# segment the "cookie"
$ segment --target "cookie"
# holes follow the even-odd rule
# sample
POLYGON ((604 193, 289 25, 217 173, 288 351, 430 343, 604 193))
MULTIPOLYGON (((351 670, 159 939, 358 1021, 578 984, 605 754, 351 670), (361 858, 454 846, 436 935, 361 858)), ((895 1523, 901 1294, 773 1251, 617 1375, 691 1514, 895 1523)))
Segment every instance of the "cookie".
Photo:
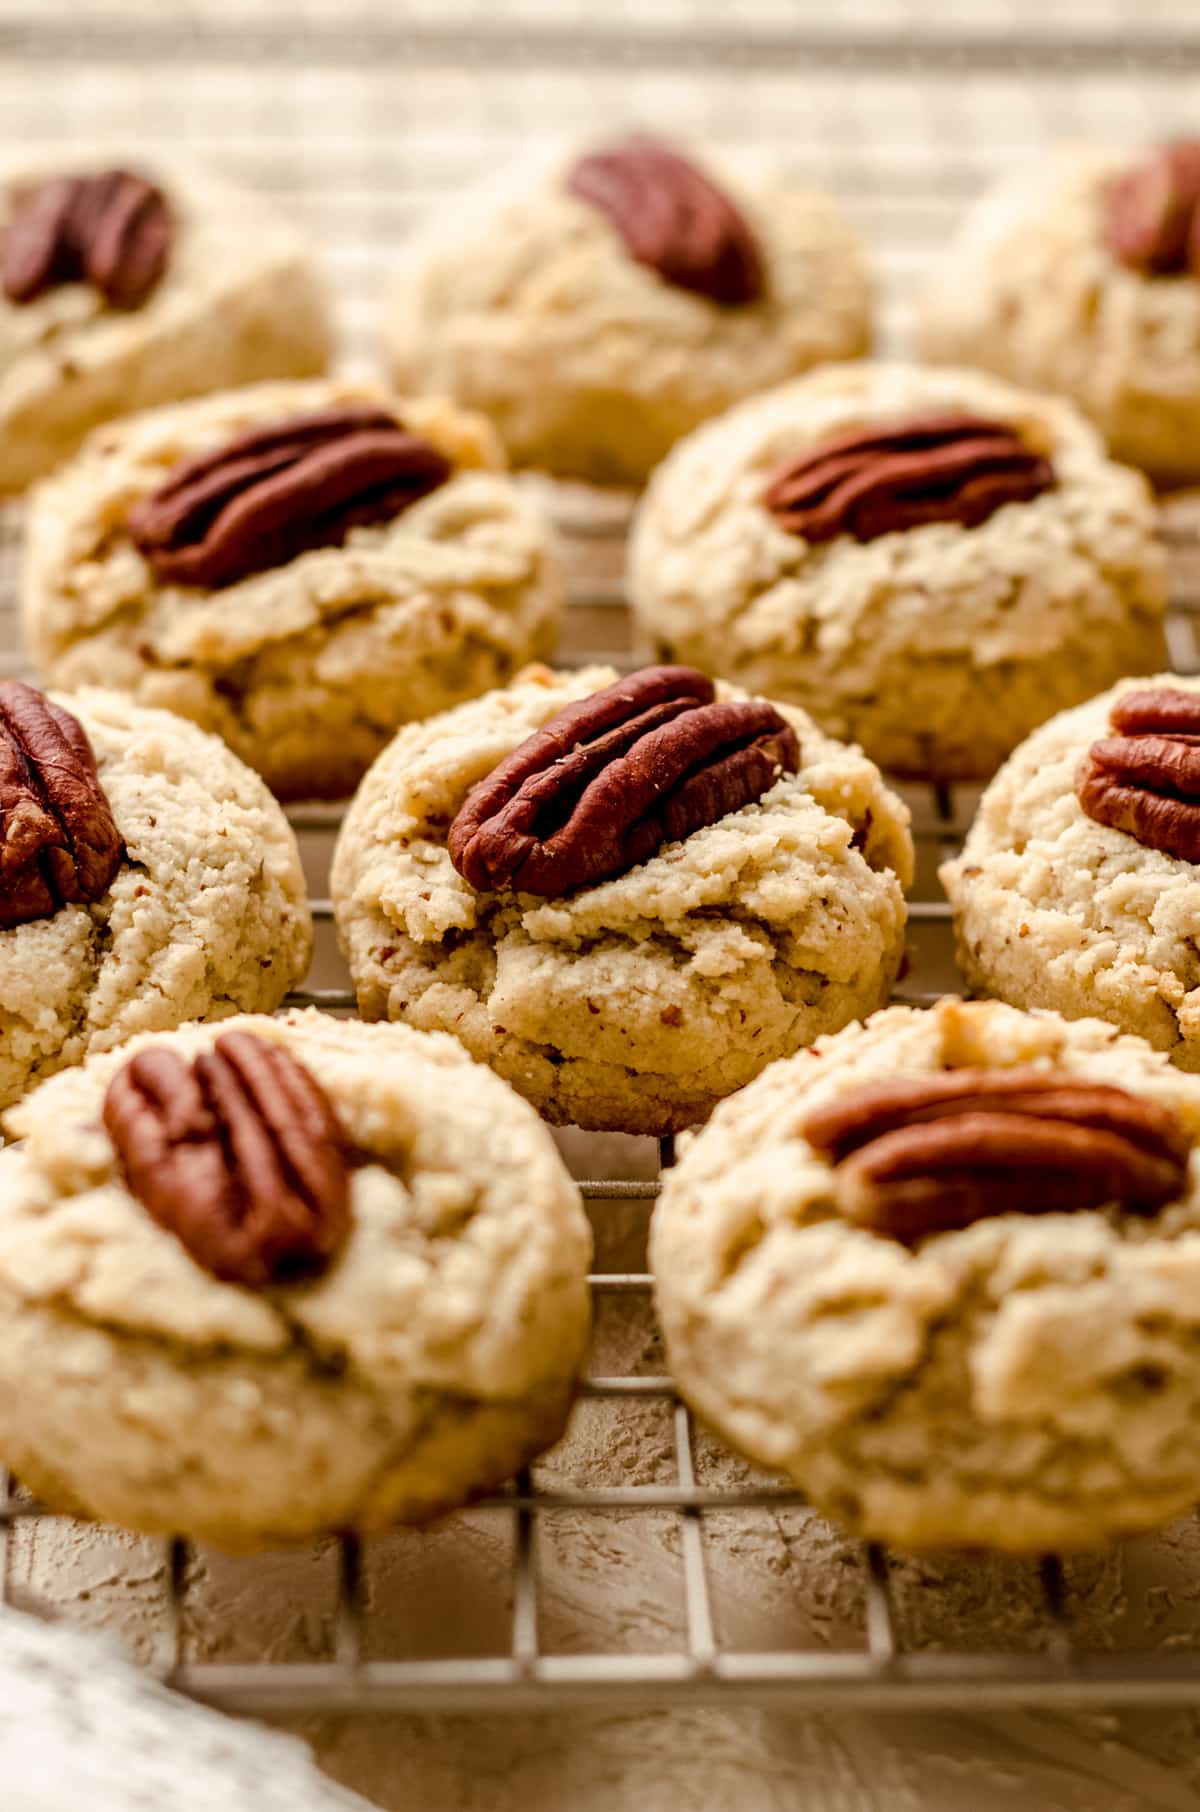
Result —
POLYGON ((1098 428, 1114 457, 1142 467, 1164 484, 1200 479, 1200 281, 1166 243, 1146 242, 1146 228, 1155 217, 1170 239, 1199 194, 1195 146, 1180 173, 1169 151, 1142 158, 1126 149, 1073 148, 1046 155, 1036 166, 1020 171, 974 207, 949 250, 947 266, 918 307, 916 345, 931 359, 952 359, 984 367, 1018 383, 1053 390, 1073 400, 1098 428), (1169 254, 1156 269, 1156 252, 1169 254), (1191 194, 1180 192, 1181 173, 1191 194))
POLYGON ((953 906, 959 965, 973 989, 1024 1006, 1052 1007, 1072 1018, 1096 1015, 1146 1039, 1185 1069, 1200 1070, 1200 962, 1195 949, 1200 897, 1200 807, 1180 790, 1200 785, 1177 765, 1155 771, 1154 758, 1191 757, 1185 738, 1200 726, 1200 680, 1170 674, 1129 682, 1047 723, 1017 750, 984 794, 961 855, 943 866, 941 878, 953 906), (1156 695, 1165 701, 1166 715, 1151 719, 1149 738, 1134 714, 1141 702, 1156 695), (1164 831, 1181 827, 1186 840, 1164 848, 1143 812, 1164 831), (1103 752, 1106 765, 1093 772, 1091 750, 1103 752), (1173 719, 1184 712, 1182 733, 1173 719))
POLYGON ((384 357, 400 389, 445 393, 489 416, 516 464, 602 484, 639 485, 679 437, 739 399, 820 362, 862 354, 870 341, 870 297, 864 250, 829 198, 783 181, 739 176, 642 139, 586 151, 539 157, 488 185, 410 237, 392 285, 385 325, 384 357))
POLYGON ((97 431, 73 463, 37 490, 31 509, 21 593, 26 641, 44 677, 60 685, 104 684, 173 710, 219 734, 283 798, 338 797, 350 791, 398 725, 484 691, 554 644, 562 595, 560 567, 548 526, 503 471, 497 442, 485 423, 436 400, 402 402, 373 385, 324 381, 252 387, 144 414, 97 431))
POLYGON ((649 669, 618 685, 610 668, 556 674, 540 667, 486 697, 402 730, 362 783, 343 825, 334 860, 331 893, 362 1016, 451 1031, 555 1123, 663 1135, 697 1120, 770 1061, 884 1002, 902 960, 912 851, 907 811, 860 752, 832 743, 799 711, 774 707, 684 669, 649 669))
POLYGON ((1106 459, 1094 433, 1070 406, 966 371, 868 363, 825 369, 743 404, 680 445, 655 476, 637 513, 630 552, 629 585, 639 634, 660 659, 683 661, 803 707, 833 736, 858 742, 884 769, 940 781, 988 777, 1021 739, 1055 710, 1079 702, 1121 675, 1163 665, 1166 568, 1152 499, 1142 478, 1106 459))
POLYGON ((777 1065, 720 1108, 667 1175, 651 1229, 651 1263, 670 1367, 686 1399, 728 1440, 756 1462, 787 1473, 819 1509, 855 1534, 907 1547, 982 1546, 1020 1553, 1091 1547, 1189 1512, 1200 1492, 1200 1172, 1192 1145, 1200 1133, 1200 1085, 1143 1042, 1099 1022, 949 1000, 928 1011, 895 1006, 777 1065))
POLYGON ((94 426, 130 411, 261 379, 314 376, 325 369, 331 351, 327 307, 314 263, 300 236, 257 199, 214 179, 168 165, 142 172, 105 167, 100 159, 64 155, 57 166, 10 163, 0 177, 0 492, 18 491, 64 461, 94 426))
POLYGON ((310 1010, 139 1039, 47 1084, 7 1117, 24 1146, 0 1153, 0 1324, 5 1328, 0 1453, 25 1483, 53 1506, 146 1531, 177 1531, 237 1551, 427 1519, 502 1481, 560 1434, 588 1336, 589 1232, 577 1189, 534 1113, 449 1038, 335 1020, 310 1010))
POLYGON ((264 785, 217 740, 168 713, 139 706, 119 695, 95 690, 45 696, 17 682, 0 682, 0 1106, 9 1105, 40 1080, 143 1031, 166 1032, 185 1021, 274 1008, 307 970, 313 935, 300 860, 292 829, 264 785))

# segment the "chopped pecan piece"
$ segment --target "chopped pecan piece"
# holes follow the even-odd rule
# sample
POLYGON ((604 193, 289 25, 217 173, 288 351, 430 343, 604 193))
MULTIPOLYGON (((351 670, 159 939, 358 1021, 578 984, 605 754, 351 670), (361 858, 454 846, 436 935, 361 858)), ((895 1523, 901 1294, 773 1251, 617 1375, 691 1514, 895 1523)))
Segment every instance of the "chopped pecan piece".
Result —
POLYGON ((85 730, 72 714, 20 681, 0 681, 0 929, 51 916, 66 904, 92 904, 105 894, 123 860, 123 844, 97 773, 95 757, 85 730))
POLYGON ((170 1046, 150 1046, 137 1053, 113 1078, 104 1101, 103 1118, 129 1188, 157 1222, 176 1235, 197 1262, 220 1279, 255 1287, 314 1274, 325 1267, 344 1239, 350 1223, 350 1147, 334 1107, 315 1077, 283 1048, 246 1032, 229 1032, 190 1065, 170 1046))
POLYGON ((1120 696, 1109 715, 1115 735, 1095 742, 1079 766, 1074 787, 1082 810, 1093 820, 1133 836, 1140 843, 1192 863, 1200 863, 1200 695, 1166 687, 1136 689, 1120 696))
POLYGON ((782 774, 799 768, 799 746, 794 732, 772 705, 760 700, 715 702, 714 684, 698 672, 684 667, 648 667, 564 708, 471 790, 449 829, 448 848, 454 867, 477 889, 509 887, 541 896, 558 896, 628 871, 669 841, 680 839, 761 797, 782 774))
POLYGON ((342 407, 253 429, 214 451, 179 465, 160 488, 129 511, 128 525, 132 537, 161 581, 217 589, 254 573, 278 566, 315 547, 341 545, 352 528, 389 521, 450 478, 451 462, 428 441, 406 432, 388 412, 364 405, 342 407))
POLYGON ((130 310, 139 306, 162 278, 170 251, 173 224, 162 190, 136 173, 114 169, 94 176, 58 178, 39 184, 20 197, 0 248, 0 286, 9 301, 23 304, 64 283, 86 281, 113 307, 130 310))
POLYGON ((1117 1205, 1130 1212, 1152 1213, 1185 1192, 1190 1143, 1174 1112, 1124 1089, 1064 1072, 1026 1066, 1007 1069, 966 1069, 864 1086, 811 1113, 802 1128, 805 1139, 835 1163, 835 1196, 840 1213, 852 1223, 907 1243, 1005 1212, 1038 1213, 1117 1205))
POLYGON ((1200 271, 1200 229, 1197 224, 1197 208, 1200 203, 1200 141, 1177 141, 1160 148, 1109 186, 1104 197, 1104 230, 1107 246, 1119 263, 1148 275, 1166 275, 1200 271))
POLYGON ((690 162, 653 140, 637 138, 581 158, 567 178, 568 191, 606 215, 634 260, 656 271, 666 282, 728 306, 757 302, 765 288, 760 254, 752 230, 732 201, 690 162))
POLYGON ((979 525, 1005 504, 1030 501, 1055 484, 1050 461, 1031 449, 1010 425, 964 414, 946 413, 848 433, 828 441, 791 462, 774 476, 764 497, 765 506, 785 532, 819 543, 846 532, 860 541, 934 522, 956 522, 968 527, 979 525))

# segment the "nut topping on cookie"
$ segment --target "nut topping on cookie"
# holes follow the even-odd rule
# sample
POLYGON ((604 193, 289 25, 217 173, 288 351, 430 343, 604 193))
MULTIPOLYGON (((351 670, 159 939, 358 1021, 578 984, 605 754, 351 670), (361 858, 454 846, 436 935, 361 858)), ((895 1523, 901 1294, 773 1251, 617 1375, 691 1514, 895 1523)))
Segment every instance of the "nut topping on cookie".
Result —
POLYGON ((867 1085, 812 1113, 801 1129, 806 1140, 835 1163, 835 1199, 842 1216, 855 1224, 906 1243, 1006 1212, 1039 1213, 1117 1205, 1130 1212, 1151 1213, 1184 1193, 1190 1144, 1174 1112, 1139 1095, 1069 1073, 1027 1066, 1008 1069, 965 1069, 867 1085))
POLYGON ((1119 697, 1109 716, 1115 735, 1095 742, 1081 763, 1076 778, 1076 793, 1083 812, 1095 821, 1133 836, 1140 844, 1200 864, 1200 695, 1166 687, 1134 690, 1119 697))
POLYGON ((455 868, 477 889, 509 887, 544 897, 559 896, 623 873, 649 858, 666 842, 679 840, 760 798, 784 773, 797 771, 800 751, 795 733, 771 704, 761 700, 716 701, 714 684, 694 669, 665 666, 645 668, 565 708, 543 725, 469 793, 450 828, 447 848, 455 868))
POLYGON ((634 260, 649 267, 667 282, 726 306, 757 302, 764 290, 762 263, 752 230, 732 201, 690 162, 654 140, 637 138, 580 159, 567 178, 568 191, 606 215, 634 260))
POLYGON ((65 904, 91 904, 104 896, 124 857, 123 843, 98 777, 94 753, 84 728, 73 715, 24 682, 0 681, 0 929, 52 916, 65 904))
POLYGON ((365 405, 349 406, 254 428, 215 451, 179 465, 160 488, 129 511, 128 527, 135 542, 161 581, 215 589, 284 563, 313 548, 341 545, 353 527, 387 522, 447 481, 453 468, 445 456, 429 442, 408 432, 386 411, 365 405))
POLYGON ((1054 485, 1055 475, 1049 460, 1029 447, 1016 430, 1004 423, 960 413, 946 413, 849 433, 828 441, 788 464, 771 479, 763 504, 785 532, 819 543, 845 533, 865 542, 885 534, 935 522, 954 522, 970 528, 979 525, 1005 504, 1030 501, 1054 485))
POLYGON ((345 1238, 350 1224, 350 1146, 332 1103, 316 1079, 283 1048, 246 1032, 229 1032, 189 1065, 170 1047, 152 1046, 139 1052, 113 1078, 104 1100, 103 1119, 130 1189, 158 1223, 176 1235, 197 1263, 222 1280, 258 1287, 313 1274, 324 1268, 345 1238))
POLYGON ((85 281, 112 306, 124 309, 138 308, 162 278, 170 252, 172 225, 166 198, 158 187, 131 171, 113 170, 92 176, 56 178, 40 184, 20 196, 0 249, 0 284, 8 301, 23 305, 62 283, 85 281))
POLYGON ((1197 224, 1197 207, 1200 202, 1200 140, 1170 142, 1109 186, 1105 196, 1105 238, 1109 249, 1120 264, 1152 276, 1200 272, 1200 228, 1197 224))

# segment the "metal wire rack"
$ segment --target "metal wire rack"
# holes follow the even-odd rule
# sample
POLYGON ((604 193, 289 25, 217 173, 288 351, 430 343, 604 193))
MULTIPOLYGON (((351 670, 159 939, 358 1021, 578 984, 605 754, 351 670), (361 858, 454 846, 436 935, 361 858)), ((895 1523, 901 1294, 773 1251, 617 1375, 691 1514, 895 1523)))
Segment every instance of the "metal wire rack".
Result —
MULTIPOLYGON (((137 150, 165 146, 213 157, 304 219, 319 244, 339 301, 344 351, 370 355, 377 302, 394 243, 413 215, 522 141, 633 121, 731 146, 768 139, 774 153, 837 195, 875 248, 884 344, 901 343, 914 282, 964 204, 1014 157, 1061 136, 1156 137, 1166 121, 1200 117, 1200 24, 1187 0, 1155 0, 1137 11, 1084 0, 1064 27, 1027 0, 882 0, 783 28, 772 0, 743 0, 735 28, 718 0, 652 0, 600 20, 586 0, 514 0, 502 24, 480 0, 309 0, 301 29, 280 0, 208 0, 168 19, 147 0, 115 0, 87 8, 8 6, 0 16, 0 118, 13 145, 120 135, 137 150)), ((714 1532, 729 1520, 809 1515, 798 1492, 765 1475, 708 1473, 704 1441, 666 1375, 634 1364, 588 1377, 581 1397, 627 1418, 648 1402, 669 1416, 668 1480, 628 1485, 540 1466, 480 1506, 507 1521, 510 1561, 503 1635, 476 1652, 391 1659, 377 1654, 370 1584, 371 1545, 346 1537, 334 1544, 335 1587, 324 1650, 318 1659, 197 1659, 186 1636, 197 1555, 180 1539, 162 1543, 162 1613, 156 1671, 189 1694, 234 1711, 267 1714, 504 1709, 705 1699, 886 1707, 1200 1703, 1200 1646, 1102 1653, 1077 1637, 1072 1569, 1049 1555, 1036 1568, 1037 1630, 1030 1644, 1010 1652, 985 1644, 945 1649, 908 1637, 895 1599, 899 1562, 874 1544, 849 1552, 861 1580, 856 1641, 842 1649, 797 1630, 776 1646, 728 1641, 713 1581, 714 1532), (546 1641, 545 1547, 556 1518, 656 1520, 681 1593, 680 1641, 662 1651, 594 1643, 558 1653, 546 1641)), ((619 578, 624 509, 562 491, 554 499, 574 570, 568 656, 631 659, 619 578)), ((975 804, 970 789, 909 791, 920 862, 911 913, 913 965, 897 998, 925 1004, 954 985, 946 903, 936 889, 937 860, 960 841, 975 804)), ((1167 512, 1176 570, 1169 644, 1178 671, 1199 672, 1200 542, 1187 499, 1167 512)), ((672 1151, 665 1144, 637 1176, 583 1176, 581 1188, 598 1222, 613 1205, 649 1209, 672 1151)), ((316 899, 319 959, 295 1002, 350 1013, 354 1004, 331 944, 329 901, 316 899)), ((44 1520, 40 1508, 0 1474, 0 1581, 7 1593, 23 1536, 44 1520)), ((14 607, 15 516, 0 519, 0 671, 20 669, 14 607)), ((595 1299, 649 1308, 650 1277, 614 1263, 591 1278, 595 1299)), ((313 807, 292 814, 320 890, 337 813, 313 807)))

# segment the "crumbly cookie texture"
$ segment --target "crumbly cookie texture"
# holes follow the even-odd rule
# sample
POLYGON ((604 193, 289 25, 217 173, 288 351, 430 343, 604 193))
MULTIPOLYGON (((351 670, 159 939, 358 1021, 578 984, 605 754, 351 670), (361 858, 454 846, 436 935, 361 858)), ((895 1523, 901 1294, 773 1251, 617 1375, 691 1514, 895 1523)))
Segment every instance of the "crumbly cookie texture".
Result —
POLYGON ((1050 389, 1070 398, 1094 421, 1115 457, 1142 467, 1165 483, 1200 478, 1200 283, 1192 276, 1146 276, 1119 263, 1104 243, 1103 198, 1107 185, 1137 162, 1136 150, 1070 147, 1011 177, 971 211, 948 254, 947 265, 917 311, 916 341, 925 356, 983 366, 1019 383, 1050 389))
POLYGON ((485 691, 555 644, 562 588, 559 562, 545 521, 503 472, 503 456, 488 424, 435 399, 400 400, 372 384, 323 381, 257 386, 142 415, 96 432, 75 461, 37 491, 31 508, 22 589, 26 641, 43 674, 57 684, 104 683, 173 710, 217 733, 284 798, 340 796, 350 791, 399 724, 485 691), (364 401, 394 409, 409 428, 435 445, 456 467, 451 480, 385 525, 353 529, 344 546, 319 548, 215 591, 158 583, 125 527, 130 507, 159 487, 177 462, 220 446, 255 424, 364 401))
MULTIPOLYGON (((175 229, 166 275, 143 304, 128 313, 107 307, 97 293, 80 282, 56 287, 27 305, 0 304, 0 491, 17 491, 58 466, 97 424, 138 409, 258 380, 313 376, 325 370, 331 350, 325 297, 312 259, 301 237, 260 200, 233 187, 156 160, 151 172, 168 194, 175 229)), ((114 160, 60 155, 57 167, 9 162, 0 172, 0 232, 21 189, 59 174, 84 174, 114 160)))
POLYGON ((126 857, 107 892, 93 906, 64 905, 53 916, 0 930, 0 1106, 9 1105, 42 1078, 143 1031, 167 1031, 185 1021, 274 1008, 307 970, 313 937, 299 853, 292 830, 265 785, 217 740, 167 713, 139 707, 121 695, 91 690, 51 695, 83 724, 97 757, 98 776, 125 844, 126 857))
POLYGON ((720 1108, 668 1174, 651 1232, 651 1260, 671 1371, 698 1412, 754 1461, 786 1471, 823 1511, 856 1533, 906 1546, 979 1545, 1019 1552, 1084 1547, 1165 1522, 1194 1505, 1200 1488, 1200 1160, 1192 1156, 1187 1196, 1150 1218, 1111 1209, 1026 1216, 1015 1210, 909 1247, 850 1226, 833 1209, 831 1168, 798 1130, 812 1109, 859 1085, 966 1066, 1043 1064, 1129 1089, 1175 1110, 1192 1138, 1200 1137, 1200 1085, 1142 1042, 1093 1019, 1069 1023, 1054 1014, 1025 1014, 997 1003, 943 1002, 930 1011, 895 1006, 777 1065, 720 1108))
POLYGON ((954 908, 958 963, 973 989, 1025 1007, 1050 1007, 1072 1018, 1097 1015, 1148 1040, 1186 1070, 1200 1070, 1200 965, 1195 938, 1200 918, 1200 871, 1184 860, 1142 845, 1132 836, 1099 823, 1084 814, 1074 791, 1076 770, 1092 743, 1108 734, 1112 701, 1135 686, 1160 685, 1200 692, 1200 680, 1166 673, 1152 680, 1126 681, 1099 697, 1048 722, 1017 750, 986 791, 960 856, 942 866, 941 879, 954 908))
MULTIPOLYGON (((500 1482, 560 1434, 587 1344, 590 1235, 578 1193, 546 1132, 529 1108, 448 1038, 334 1020, 313 1011, 229 1022, 288 1049, 326 1089, 363 1161, 353 1171, 351 1234, 329 1270, 317 1279, 260 1292, 216 1280, 126 1190, 99 1115, 108 1082, 145 1038, 52 1081, 6 1119, 24 1146, 0 1154, 0 1321, 6 1336, 0 1367, 0 1451, 19 1476, 49 1502, 143 1530, 179 1530, 236 1550, 273 1545, 329 1531, 423 1521, 500 1482)), ((208 1048, 224 1028, 187 1026, 163 1041, 187 1057, 208 1048)))
POLYGON ((912 850, 906 809, 860 752, 828 741, 800 711, 784 711, 800 737, 801 765, 756 802, 663 849, 628 873, 558 900, 475 891, 452 867, 446 847, 448 827, 469 789, 559 709, 615 680, 610 668, 567 673, 534 668, 510 687, 401 732, 364 781, 345 821, 335 856, 332 887, 338 926, 363 1015, 451 1031, 555 1122, 660 1135, 694 1122, 773 1059, 885 1001, 902 957, 912 850))
POLYGON ((870 344, 870 296, 864 249, 829 199, 782 182, 712 172, 745 216, 761 251, 766 277, 765 295, 749 306, 725 307, 675 286, 633 260, 613 226, 598 210, 568 192, 566 182, 576 156, 559 153, 522 164, 410 238, 393 283, 385 326, 384 356, 400 388, 445 392, 486 414, 498 427, 514 463, 599 483, 639 485, 678 438, 740 398, 823 361, 860 355, 870 344))
POLYGON ((859 741, 872 758, 896 773, 941 780, 986 778, 1025 735, 1054 711, 1080 701, 1121 675, 1163 664, 1166 567, 1152 499, 1143 479, 1106 459, 1094 433, 1070 406, 967 371, 865 363, 825 369, 738 407, 686 440, 656 474, 638 511, 630 552, 630 591, 640 633, 662 659, 683 661, 806 708, 831 735, 859 741), (821 442, 864 425, 960 410, 1014 425, 1053 461, 1057 484, 1030 502, 1006 505, 977 527, 937 522, 859 542, 847 533, 814 545, 784 530, 762 504, 769 482, 781 468, 821 442))

